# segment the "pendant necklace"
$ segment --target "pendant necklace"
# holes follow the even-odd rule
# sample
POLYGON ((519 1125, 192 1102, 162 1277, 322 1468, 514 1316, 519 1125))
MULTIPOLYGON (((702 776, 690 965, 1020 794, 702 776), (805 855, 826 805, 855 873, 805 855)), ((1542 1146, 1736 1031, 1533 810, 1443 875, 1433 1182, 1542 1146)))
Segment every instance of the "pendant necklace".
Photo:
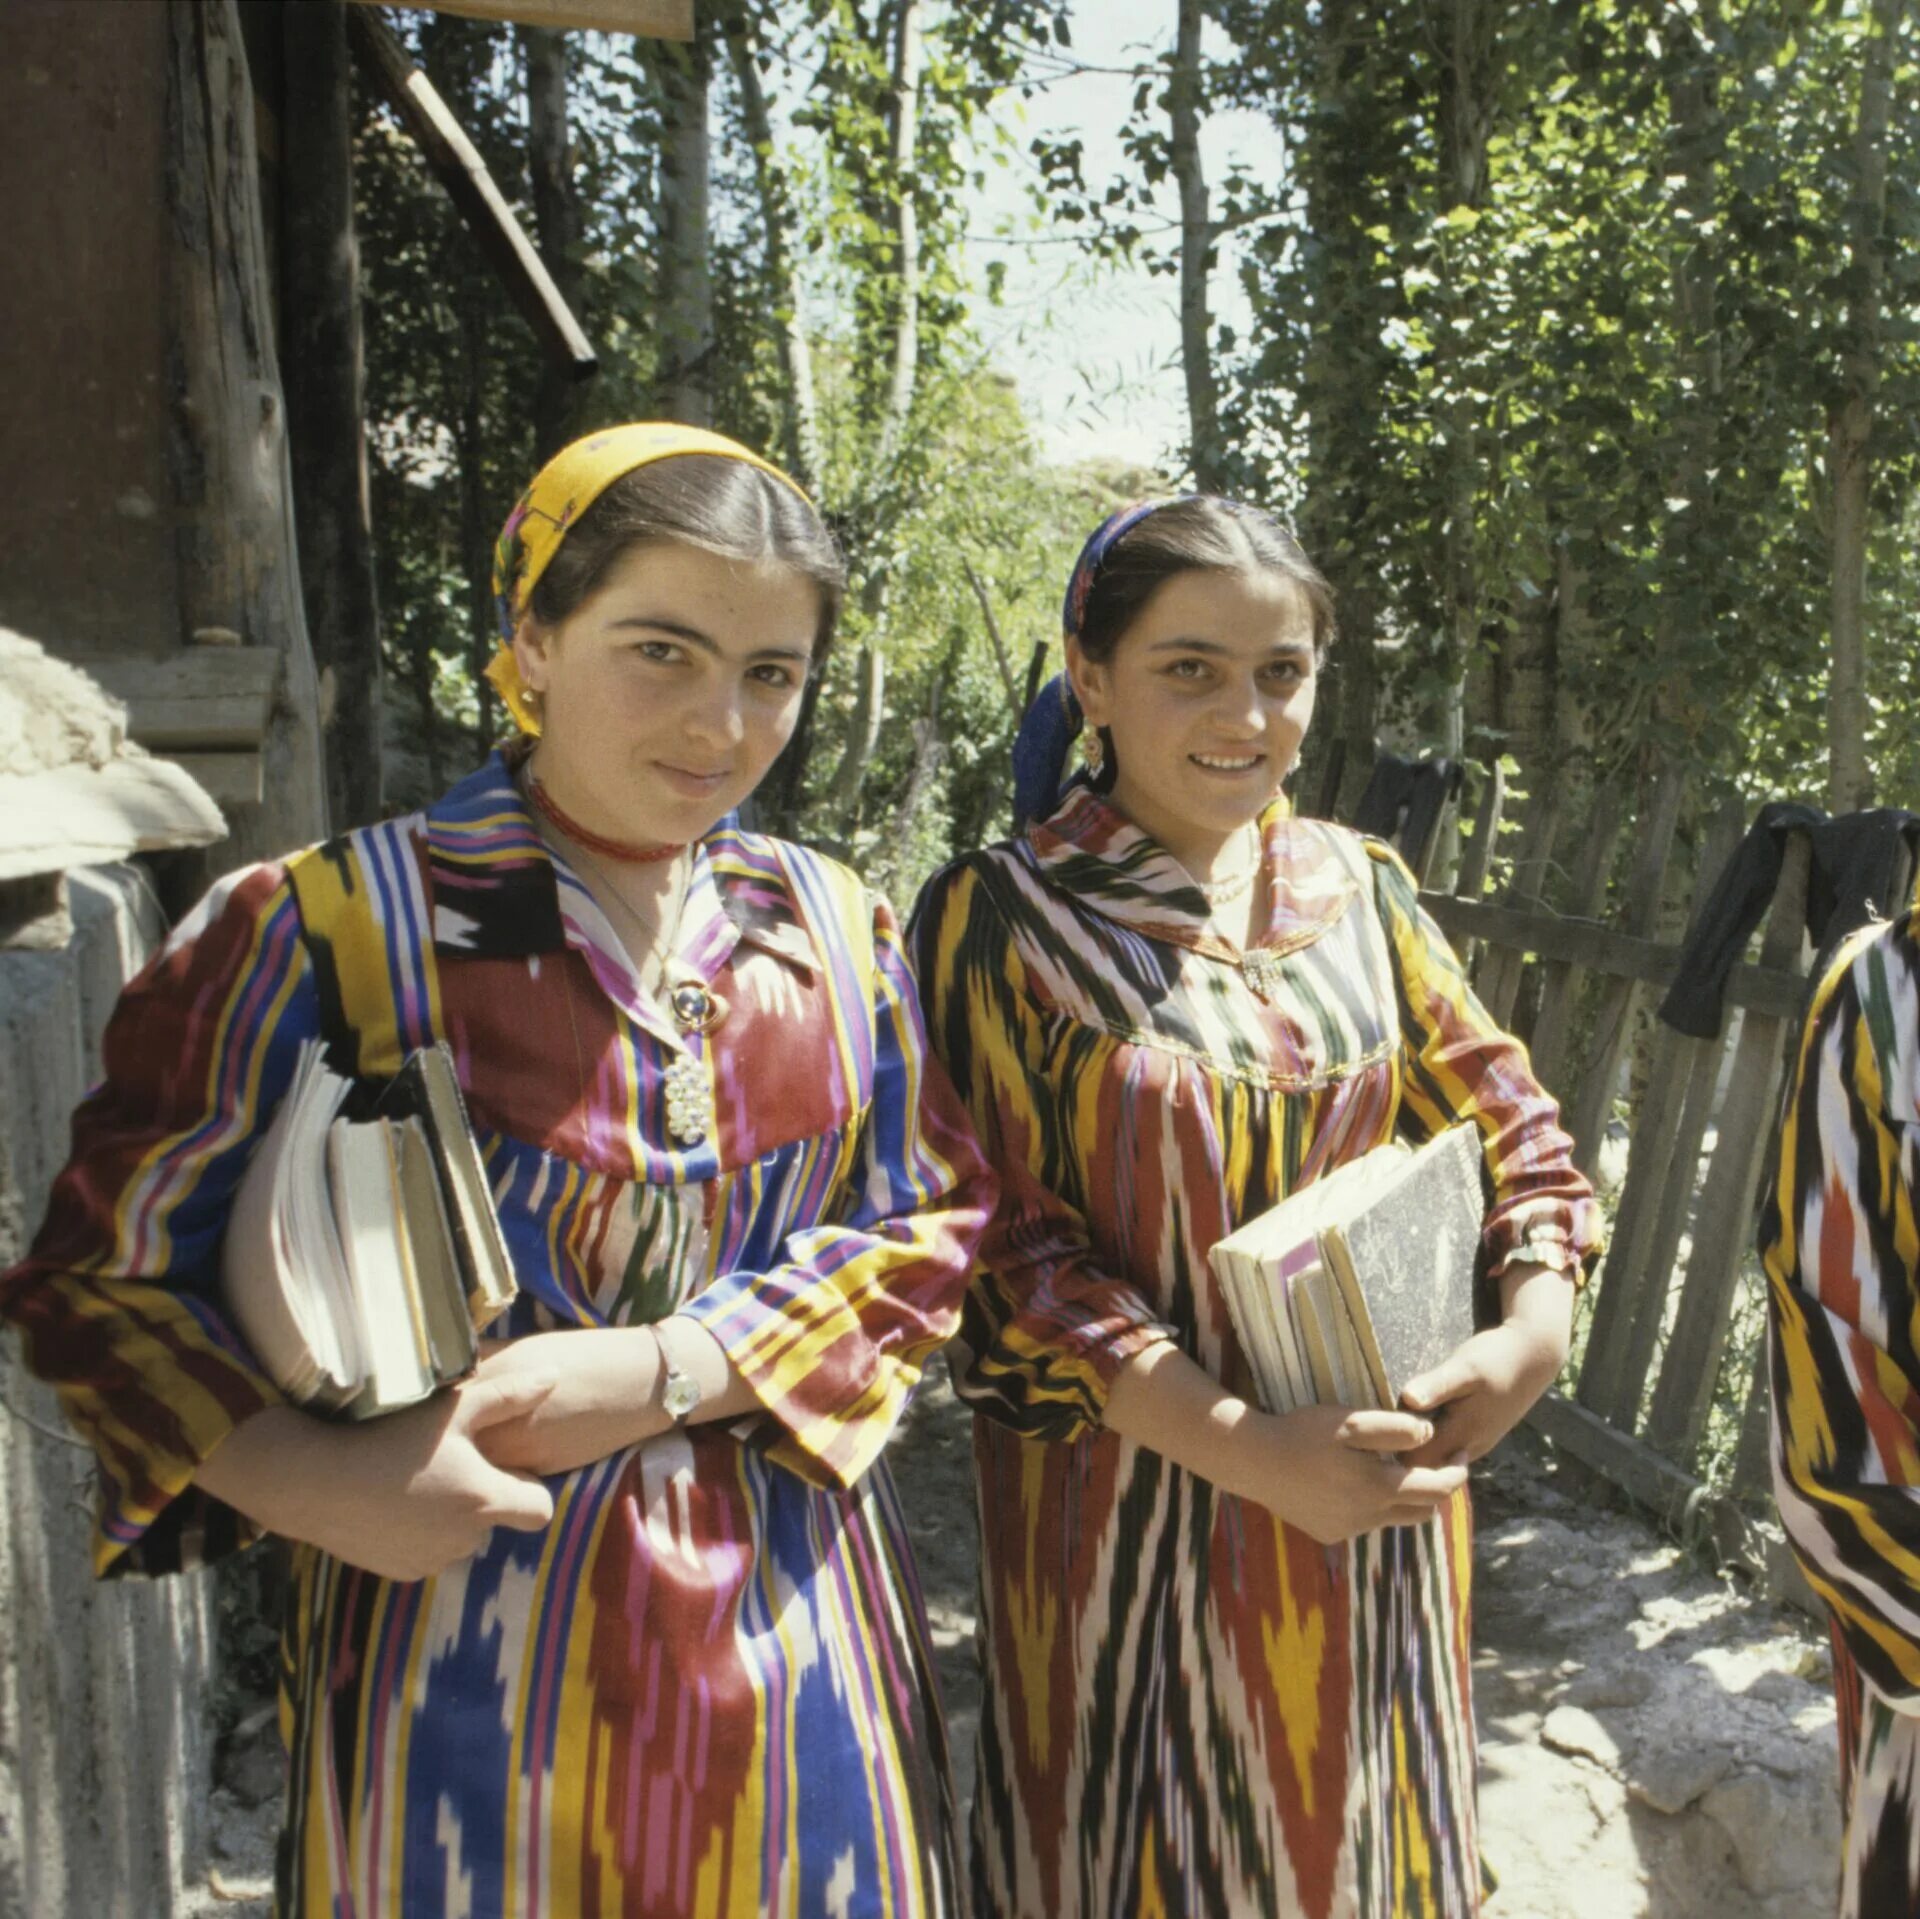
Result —
MULTIPOLYGON (((643 938, 648 955, 657 963, 667 1010, 684 1032, 705 1035, 725 1017, 726 1002, 697 979, 670 986, 672 953, 685 913, 692 872, 683 876, 670 930, 662 934, 628 899, 584 841, 574 844, 585 863, 601 880, 608 894, 643 938)), ((699 1145, 711 1129, 714 1111, 712 1092, 703 1060, 691 1053, 683 1053, 668 1065, 663 1073, 669 1133, 684 1146, 699 1145)), ((633 857, 654 858, 662 855, 642 854, 633 857)))

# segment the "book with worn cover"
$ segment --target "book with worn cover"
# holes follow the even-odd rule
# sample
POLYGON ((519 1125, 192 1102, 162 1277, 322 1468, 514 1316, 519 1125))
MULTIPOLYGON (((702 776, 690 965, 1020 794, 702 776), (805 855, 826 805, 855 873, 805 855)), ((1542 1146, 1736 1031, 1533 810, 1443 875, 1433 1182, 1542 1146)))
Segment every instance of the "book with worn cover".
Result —
POLYGON ((1372 1150, 1296 1192, 1216 1245, 1209 1256, 1265 1409, 1281 1413, 1317 1403, 1394 1409, 1407 1382, 1460 1345, 1474 1331, 1477 1258, 1484 1221, 1481 1144, 1476 1128, 1462 1123, 1416 1149, 1397 1141, 1372 1150))
POLYGON ((253 1155, 236 1197, 222 1251, 223 1288, 235 1322, 269 1375, 293 1402, 358 1420, 412 1404, 472 1369, 479 1335, 517 1292, 503 1236, 450 1057, 443 1045, 419 1050, 381 1095, 372 1118, 349 1117, 355 1086, 326 1067, 317 1041, 303 1047, 289 1091, 253 1155))

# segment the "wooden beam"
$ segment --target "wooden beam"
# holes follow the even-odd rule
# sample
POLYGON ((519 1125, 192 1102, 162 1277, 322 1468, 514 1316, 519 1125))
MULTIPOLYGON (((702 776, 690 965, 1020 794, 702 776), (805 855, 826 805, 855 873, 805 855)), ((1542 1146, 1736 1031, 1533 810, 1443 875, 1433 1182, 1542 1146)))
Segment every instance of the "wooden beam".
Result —
POLYGON ((265 647, 201 647, 184 650, 170 658, 118 658, 89 662, 88 671, 108 692, 128 706, 128 735, 140 745, 169 756, 198 749, 259 751, 268 729, 283 664, 279 651, 265 647))
POLYGON ((1769 1595, 1825 1621, 1825 1610, 1792 1565, 1790 1553, 1776 1528, 1745 1513, 1736 1500, 1715 1492, 1638 1439, 1617 1431, 1598 1415, 1552 1391, 1530 1408, 1525 1423, 1559 1450, 1627 1495, 1686 1545, 1710 1542, 1719 1561, 1765 1581, 1769 1595))
MULTIPOLYGON (((694 38, 694 0, 388 0, 392 3, 415 10, 452 14, 494 22, 510 22, 539 28, 591 30, 684 41, 694 38)), ((358 0, 363 5, 379 5, 382 0, 358 0)))
MULTIPOLYGON (((1677 974, 1681 946, 1622 934, 1599 922, 1483 902, 1465 901, 1447 893, 1423 892, 1420 900, 1455 945, 1473 938, 1547 959, 1567 960, 1586 969, 1666 985, 1677 974)), ((1809 983, 1802 976, 1772 968, 1741 963, 1729 974, 1725 1000, 1785 1019, 1798 1016, 1809 983)))
POLYGON ((168 758, 190 776, 215 803, 224 808, 235 805, 259 803, 265 795, 264 758, 258 751, 171 753, 168 758))
POLYGON ((360 4, 350 15, 356 51, 449 195, 552 363, 582 380, 598 370, 594 350, 475 147, 423 72, 414 66, 397 39, 368 4, 360 4))

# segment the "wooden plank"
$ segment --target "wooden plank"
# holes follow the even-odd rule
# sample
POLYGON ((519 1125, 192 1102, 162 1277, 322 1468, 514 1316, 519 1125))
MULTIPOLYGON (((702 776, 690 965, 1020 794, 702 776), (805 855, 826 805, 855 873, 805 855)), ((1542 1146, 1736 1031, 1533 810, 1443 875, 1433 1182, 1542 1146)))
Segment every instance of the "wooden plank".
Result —
POLYGON ((88 663, 89 674, 128 708, 128 736, 151 750, 167 752, 209 748, 258 749, 267 731, 283 662, 278 648, 205 646, 187 649, 167 658, 113 658, 88 663))
MULTIPOLYGON (((1546 785, 1530 796, 1524 816, 1512 880, 1505 897, 1509 911, 1515 909, 1522 900, 1531 900, 1536 907, 1553 854, 1561 816, 1560 795, 1556 786, 1546 785)), ((1475 989, 1495 1023, 1505 1027, 1511 1019, 1525 964, 1525 950, 1500 944, 1483 957, 1475 989)))
MULTIPOLYGON (((1677 975, 1682 946, 1621 934, 1603 923, 1499 904, 1468 901, 1449 894, 1425 892, 1420 900, 1459 951, 1467 942, 1480 941, 1548 959, 1563 959, 1586 969, 1664 986, 1677 975)), ((1805 982, 1801 976, 1784 970, 1742 964, 1729 975, 1726 1002, 1791 1018, 1804 998, 1805 982)))
MULTIPOLYGON (((1571 960, 1553 960, 1545 965, 1539 1010, 1534 1023, 1530 1051, 1535 1078, 1550 1091, 1560 1091, 1565 1050, 1581 969, 1571 960)), ((1619 787, 1610 784, 1598 793, 1588 824, 1572 901, 1572 914, 1583 919, 1596 919, 1604 902, 1621 820, 1621 796, 1619 787)))
POLYGON ((1732 1491, 1737 1498, 1750 1502, 1771 1498, 1772 1452, 1770 1404, 1771 1386, 1770 1342, 1763 1336, 1754 1354, 1732 1477, 1732 1491))
POLYGON ((1710 1544, 1719 1563, 1738 1569, 1763 1582, 1770 1597, 1792 1605, 1824 1624, 1825 1610, 1797 1570, 1778 1526, 1744 1512, 1737 1501, 1717 1493, 1639 1440, 1618 1432, 1590 1412, 1551 1392, 1531 1407, 1525 1423, 1559 1450, 1625 1493, 1686 1545, 1710 1544))
MULTIPOLYGON (((1752 1242, 1752 1218, 1759 1180, 1771 1145, 1780 1081, 1796 1022, 1748 1010, 1744 1018, 1713 1157, 1696 1224, 1693 1253, 1649 1419, 1648 1441, 1674 1458, 1691 1459, 1703 1434, 1721 1361, 1742 1259, 1752 1242)), ((1807 833, 1795 831, 1788 840, 1762 946, 1762 961, 1775 969, 1803 964, 1810 844, 1807 833)))
POLYGON ((1762 1569, 1764 1548, 1747 1519, 1733 1502, 1711 1492, 1704 1484, 1631 1435, 1619 1431, 1595 1413, 1557 1393, 1547 1393, 1528 1411, 1527 1422, 1559 1447, 1608 1480, 1690 1543, 1704 1539, 1712 1544, 1721 1560, 1745 1565, 1756 1573, 1762 1569))
POLYGON ((1578 1386, 1579 1402, 1630 1434, 1637 1424, 1646 1360, 1659 1325, 1665 1276, 1653 1274, 1648 1257, 1699 1042, 1680 1041, 1655 1069, 1633 1116, 1629 1164, 1602 1267, 1596 1279, 1597 1301, 1578 1386))
POLYGON ((1482 771, 1481 789, 1476 805, 1472 835, 1464 854, 1456 887, 1456 897, 1477 903, 1483 896, 1503 815, 1506 791, 1504 766, 1497 761, 1482 771))
POLYGON ((593 348, 475 147, 439 95, 375 12, 362 5, 351 14, 356 49, 382 93, 406 127, 494 267, 514 303, 528 321, 550 361, 580 379, 598 370, 593 348))
POLYGON ((694 0, 358 0, 363 5, 391 4, 417 11, 445 13, 494 22, 511 22, 539 28, 600 31, 683 41, 694 39, 694 0))
MULTIPOLYGON (((1668 1031, 1634 1127, 1628 1190, 1622 1195, 1606 1264, 1601 1306, 1588 1352, 1592 1377, 1583 1370, 1580 1398, 1630 1433, 1636 1429, 1645 1387, 1665 1318, 1665 1303, 1686 1212, 1697 1179, 1701 1145, 1710 1114, 1723 1045, 1720 1037, 1704 1042, 1668 1031)), ((1738 845, 1745 813, 1737 800, 1720 810, 1703 846, 1695 878, 1691 919, 1697 924, 1724 865, 1738 845)))
MULTIPOLYGON (((1578 1087, 1563 1122, 1574 1139, 1574 1164, 1583 1172, 1592 1174, 1605 1133, 1620 1064, 1634 1021, 1639 984, 1628 977, 1609 981, 1596 1008, 1590 1048, 1578 1087)), ((1627 889, 1622 916, 1625 932, 1634 937, 1651 938, 1658 927, 1664 878, 1686 782, 1686 762, 1672 758, 1660 769, 1641 829, 1640 849, 1627 889)))
POLYGON ((231 805, 259 803, 265 796, 264 757, 259 751, 173 753, 166 756, 189 775, 211 799, 223 808, 231 805))

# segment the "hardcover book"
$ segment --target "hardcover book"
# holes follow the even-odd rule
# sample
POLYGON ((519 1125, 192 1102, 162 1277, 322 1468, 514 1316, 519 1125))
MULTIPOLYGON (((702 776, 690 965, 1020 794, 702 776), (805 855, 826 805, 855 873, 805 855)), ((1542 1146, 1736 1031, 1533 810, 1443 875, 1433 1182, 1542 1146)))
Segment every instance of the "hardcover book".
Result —
POLYGON ((1368 1152, 1291 1195, 1217 1244, 1209 1256, 1266 1411, 1285 1412, 1316 1403, 1394 1409, 1407 1382, 1460 1345, 1474 1330, 1477 1256, 1484 1220, 1481 1143, 1476 1128, 1462 1123, 1416 1149, 1396 1141, 1368 1152))
POLYGON ((347 1116, 354 1085, 327 1068, 318 1042, 306 1044, 290 1086, 238 1189, 222 1251, 222 1287, 235 1323, 276 1385, 295 1403, 357 1420, 410 1405, 473 1369, 479 1333, 511 1302, 518 1288, 449 1053, 440 1044, 414 1052, 365 1120, 347 1116))

